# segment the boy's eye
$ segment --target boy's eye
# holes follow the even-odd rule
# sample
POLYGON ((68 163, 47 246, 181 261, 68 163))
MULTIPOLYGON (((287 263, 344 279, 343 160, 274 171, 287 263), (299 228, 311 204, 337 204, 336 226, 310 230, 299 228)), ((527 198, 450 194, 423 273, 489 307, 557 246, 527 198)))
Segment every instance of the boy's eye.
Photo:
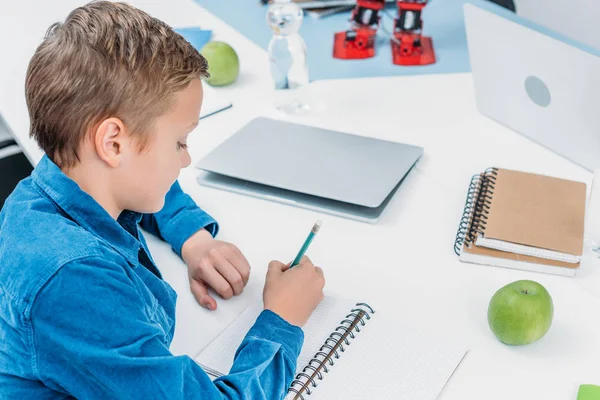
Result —
POLYGON ((179 142, 177 144, 177 148, 178 150, 182 149, 186 149, 188 148, 187 144, 186 144, 179 142))

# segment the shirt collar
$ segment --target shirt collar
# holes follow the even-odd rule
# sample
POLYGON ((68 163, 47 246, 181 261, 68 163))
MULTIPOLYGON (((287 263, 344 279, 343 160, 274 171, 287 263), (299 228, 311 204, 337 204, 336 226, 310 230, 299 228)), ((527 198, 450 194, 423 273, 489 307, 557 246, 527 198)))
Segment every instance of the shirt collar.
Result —
POLYGON ((32 173, 32 179, 51 200, 73 220, 85 229, 101 239, 127 259, 133 265, 137 265, 138 259, 138 254, 141 244, 137 237, 137 224, 141 219, 142 215, 131 211, 124 211, 117 220, 113 219, 105 209, 88 194, 81 189, 77 183, 64 174, 54 162, 53 162, 45 154, 32 173))

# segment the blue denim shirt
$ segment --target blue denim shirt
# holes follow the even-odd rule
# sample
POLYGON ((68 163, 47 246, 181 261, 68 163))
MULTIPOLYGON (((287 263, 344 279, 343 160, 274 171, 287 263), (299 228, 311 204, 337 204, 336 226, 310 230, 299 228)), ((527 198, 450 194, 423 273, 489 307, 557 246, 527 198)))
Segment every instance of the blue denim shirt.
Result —
POLYGON ((75 398, 86 399, 278 399, 283 397, 293 377, 303 338, 301 329, 291 325, 270 311, 263 311, 237 351, 230 374, 214 381, 188 356, 173 356, 169 350, 175 326, 175 292, 162 278, 150 255, 138 225, 164 239, 179 253, 186 239, 203 227, 216 235, 217 223, 175 184, 167 195, 164 209, 157 214, 141 215, 125 210, 117 221, 45 156, 29 178, 21 182, 6 202, 0 214, 0 399, 19 399, 75 398))

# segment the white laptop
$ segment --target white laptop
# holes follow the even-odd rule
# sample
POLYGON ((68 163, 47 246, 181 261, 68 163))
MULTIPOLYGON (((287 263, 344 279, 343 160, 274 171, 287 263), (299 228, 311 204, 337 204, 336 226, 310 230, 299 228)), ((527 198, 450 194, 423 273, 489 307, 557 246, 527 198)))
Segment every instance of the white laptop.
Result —
POLYGON ((404 178, 424 152, 421 147, 360 136, 267 118, 256 118, 224 142, 199 162, 196 166, 203 171, 197 179, 200 184, 337 215, 372 223, 376 222, 404 178))
MULTIPOLYGON (((600 167, 600 51, 546 28, 487 1, 472 0, 464 6, 467 37, 477 105, 480 112, 511 128, 561 155, 590 170, 600 167)), ((568 23, 568 4, 566 6, 565 23, 568 23)))
POLYGON ((597 22, 600 20, 600 1, 594 0, 515 0, 517 14, 531 21, 563 34, 571 38, 600 50, 600 27, 597 22))

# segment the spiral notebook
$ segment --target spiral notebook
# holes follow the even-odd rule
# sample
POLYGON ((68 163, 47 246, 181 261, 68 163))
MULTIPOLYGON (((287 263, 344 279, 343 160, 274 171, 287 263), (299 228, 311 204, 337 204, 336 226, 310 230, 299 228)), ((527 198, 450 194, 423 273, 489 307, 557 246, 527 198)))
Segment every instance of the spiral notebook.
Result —
MULTIPOLYGON (((302 400, 364 399, 432 400, 436 399, 467 352, 466 347, 442 335, 432 335, 402 323, 400 310, 391 315, 375 310, 368 304, 355 302, 328 294, 314 312, 304 328, 305 340, 296 368, 297 376, 290 386, 287 399, 302 400)), ((235 352, 263 308, 261 300, 250 306, 203 351, 195 359, 206 372, 215 377, 228 373, 232 365, 235 352)))
POLYGON ((586 185, 583 183, 535 174, 496 168, 491 168, 484 173, 474 176, 469 187, 466 204, 455 241, 455 251, 460 257, 461 261, 569 276, 575 275, 582 255, 586 198, 586 185))

